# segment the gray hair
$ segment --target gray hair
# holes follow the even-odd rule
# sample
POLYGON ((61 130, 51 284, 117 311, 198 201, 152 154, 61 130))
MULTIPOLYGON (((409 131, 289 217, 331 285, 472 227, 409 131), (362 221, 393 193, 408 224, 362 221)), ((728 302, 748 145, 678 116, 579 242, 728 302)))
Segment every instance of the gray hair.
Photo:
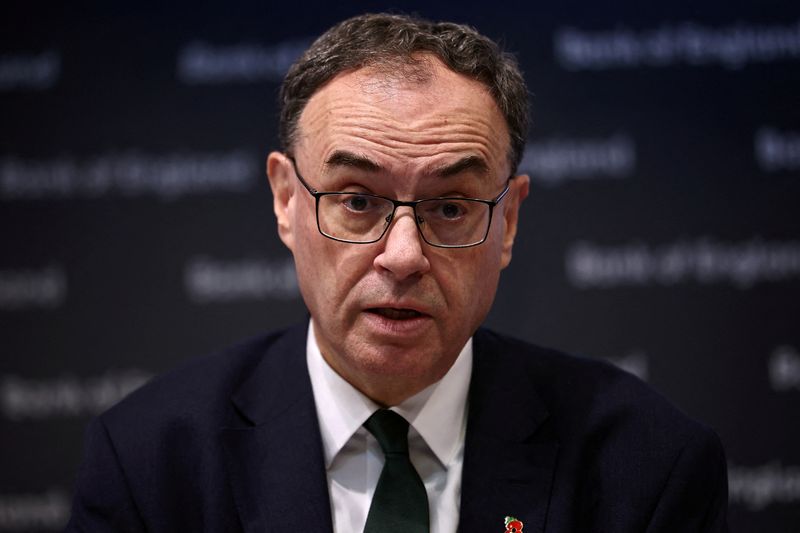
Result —
POLYGON ((426 61, 414 56, 423 53, 432 54, 452 70, 484 84, 488 89, 505 119, 510 137, 509 161, 514 172, 522 157, 527 136, 529 108, 528 93, 523 77, 513 56, 501 50, 498 45, 469 26, 445 22, 434 22, 405 15, 383 14, 366 14, 351 18, 339 23, 320 36, 289 70, 280 90, 280 140, 284 150, 290 151, 296 141, 299 117, 312 95, 325 84, 340 73, 366 67, 399 67, 404 75, 408 74, 421 81, 425 79, 426 61))

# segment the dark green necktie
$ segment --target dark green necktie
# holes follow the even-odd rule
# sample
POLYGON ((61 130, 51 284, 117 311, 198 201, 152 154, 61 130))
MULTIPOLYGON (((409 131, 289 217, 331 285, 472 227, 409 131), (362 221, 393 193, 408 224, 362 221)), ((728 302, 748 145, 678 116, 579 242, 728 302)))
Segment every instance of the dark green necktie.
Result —
POLYGON ((377 411, 364 423, 364 427, 376 438, 385 455, 385 462, 372 501, 363 533, 429 533, 428 499, 424 484, 409 459, 408 444, 408 434, 409 424, 403 417, 392 411, 383 409, 377 411))

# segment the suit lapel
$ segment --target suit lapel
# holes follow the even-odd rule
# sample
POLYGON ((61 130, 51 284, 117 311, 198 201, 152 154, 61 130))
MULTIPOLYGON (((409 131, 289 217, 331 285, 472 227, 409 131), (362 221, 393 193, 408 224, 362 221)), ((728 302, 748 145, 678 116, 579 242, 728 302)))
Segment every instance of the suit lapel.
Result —
POLYGON ((244 419, 242 426, 222 429, 222 436, 227 454, 228 474, 245 532, 332 531, 331 514, 320 434, 310 381, 307 371, 305 352, 306 326, 291 329, 271 346, 248 378, 233 396, 233 402, 244 419))
POLYGON ((463 472, 459 533, 504 531, 504 516, 513 516, 523 521, 525 533, 544 531, 558 444, 547 421, 548 411, 536 393, 529 375, 530 369, 515 353, 515 349, 487 332, 479 331, 474 338, 474 362, 470 392, 463 472))
MULTIPOLYGON (((245 532, 332 531, 331 513, 321 440, 311 386, 305 362, 305 325, 288 331, 271 346, 233 397, 234 404, 243 418, 241 426, 222 429, 229 477, 245 532)), ((548 414, 528 375, 531 368, 515 355, 515 349, 485 331, 475 334, 473 371, 470 389, 459 526, 459 533, 503 531, 503 519, 510 514, 523 521, 525 533, 543 532, 558 449, 558 444, 547 421, 548 414)))

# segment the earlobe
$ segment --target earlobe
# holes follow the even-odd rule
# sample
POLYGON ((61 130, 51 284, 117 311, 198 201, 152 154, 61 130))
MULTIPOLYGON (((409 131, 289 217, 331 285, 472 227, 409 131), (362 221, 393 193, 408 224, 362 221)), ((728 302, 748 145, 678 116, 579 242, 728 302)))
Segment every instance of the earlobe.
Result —
POLYGON ((294 191, 293 172, 291 163, 284 154, 274 151, 269 154, 266 164, 266 170, 273 196, 273 206, 279 235, 283 243, 292 251, 294 250, 293 227, 291 221, 290 212, 294 191))
POLYGON ((529 194, 529 176, 525 175, 517 175, 510 181, 510 190, 508 195, 504 200, 505 203, 503 215, 504 229, 501 262, 501 267, 504 268, 510 263, 512 255, 512 250, 518 227, 519 215, 519 210, 522 203, 529 194))

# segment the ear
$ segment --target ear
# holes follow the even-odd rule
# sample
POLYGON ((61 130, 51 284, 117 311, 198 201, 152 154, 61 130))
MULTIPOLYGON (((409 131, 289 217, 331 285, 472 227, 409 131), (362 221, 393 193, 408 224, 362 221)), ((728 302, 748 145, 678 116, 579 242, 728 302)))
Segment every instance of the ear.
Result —
POLYGON ((529 193, 529 176, 525 175, 516 175, 510 182, 508 195, 503 199, 504 209, 503 208, 504 231, 502 248, 501 267, 504 268, 510 263, 512 255, 512 250, 518 227, 519 210, 522 203, 529 193))
POLYGON ((268 155, 266 163, 266 170, 273 196, 273 206, 279 235, 284 244, 293 252, 294 234, 291 213, 293 202, 295 186, 291 161, 282 153, 274 151, 268 155))

